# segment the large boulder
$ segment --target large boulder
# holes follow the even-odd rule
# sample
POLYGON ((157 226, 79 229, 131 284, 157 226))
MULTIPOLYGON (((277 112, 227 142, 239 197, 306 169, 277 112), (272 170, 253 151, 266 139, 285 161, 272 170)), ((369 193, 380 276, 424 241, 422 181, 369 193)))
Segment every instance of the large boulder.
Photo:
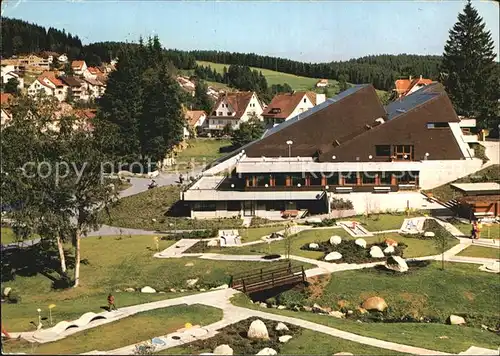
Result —
POLYGON ((355 355, 349 352, 339 352, 332 355, 335 356, 353 356, 355 355))
POLYGON ((135 289, 131 287, 129 287, 125 289, 125 292, 135 292, 135 289))
POLYGON ((284 336, 280 336, 278 339, 280 343, 285 343, 289 341, 289 340, 293 338, 292 337, 291 335, 282 335, 284 336))
POLYGON ((435 233, 431 231, 428 231, 424 232, 424 237, 435 237, 435 233))
POLYGON ((388 246, 383 250, 384 254, 391 254, 395 252, 395 247, 391 245, 392 246, 388 246))
POLYGON ((269 334, 266 326, 262 320, 256 319, 258 320, 255 320, 251 323, 247 333, 247 337, 251 339, 261 339, 265 340, 269 339, 269 334))
POLYGON ((317 313, 327 314, 332 310, 329 308, 324 308, 317 304, 314 304, 312 308, 312 312, 317 313))
POLYGON ((189 287, 192 287, 196 285, 199 279, 197 278, 193 278, 195 279, 189 279, 186 281, 186 285, 189 287))
POLYGON ((398 242, 396 240, 389 238, 387 238, 386 240, 385 238, 385 242, 386 246, 394 246, 394 247, 398 245, 398 242))
POLYGON ((341 311, 332 311, 328 313, 330 316, 341 319, 342 318, 346 317, 345 316, 341 311))
POLYGON ((450 318, 449 316, 448 320, 451 325, 461 325, 466 324, 466 322, 464 318, 456 315, 450 315, 450 318))
POLYGON ((342 241, 341 237, 337 235, 335 235, 330 237, 329 241, 331 245, 337 245, 341 243, 342 241))
POLYGON ((315 243, 310 243, 308 247, 310 248, 308 249, 312 249, 315 250, 319 249, 319 244, 315 243))
POLYGON ((8 297, 12 289, 11 287, 8 287, 4 288, 3 292, 3 296, 6 297, 8 297))
POLYGON ((277 355, 277 351, 271 348, 265 348, 261 350, 255 355, 277 355))
POLYGON ((327 261, 329 261, 338 260, 342 258, 342 254, 334 251, 335 252, 331 252, 325 256, 324 260, 327 261))
POLYGON ((370 250, 370 253, 371 257, 376 258, 383 258, 385 257, 384 253, 380 247, 378 246, 372 246, 370 250))
POLYGON ((141 289, 142 294, 143 293, 156 293, 156 290, 149 286, 146 286, 141 289))
POLYGON ((367 299, 362 303, 362 308, 371 311, 373 310, 383 312, 388 306, 384 299, 380 297, 375 296, 367 299))
POLYGON ((233 355, 233 350, 229 345, 225 344, 224 344, 216 347, 213 352, 214 355, 233 355))
POLYGON ((289 330, 287 326, 284 323, 280 322, 276 325, 275 330, 278 331, 289 330))
POLYGON ((361 247, 366 248, 367 243, 365 242, 367 241, 361 238, 359 238, 355 240, 355 244, 361 247))
POLYGON ((398 256, 390 256, 387 260, 385 266, 387 269, 399 272, 407 272, 409 268, 406 262, 402 257, 398 256))

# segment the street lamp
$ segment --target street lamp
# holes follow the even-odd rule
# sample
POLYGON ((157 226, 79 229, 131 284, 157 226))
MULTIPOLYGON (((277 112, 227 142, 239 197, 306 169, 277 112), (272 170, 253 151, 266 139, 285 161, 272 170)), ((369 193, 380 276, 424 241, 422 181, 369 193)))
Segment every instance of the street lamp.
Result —
POLYGON ((287 140, 289 141, 286 141, 287 146, 288 144, 289 158, 291 158, 291 146, 293 143, 293 141, 291 140, 287 140))

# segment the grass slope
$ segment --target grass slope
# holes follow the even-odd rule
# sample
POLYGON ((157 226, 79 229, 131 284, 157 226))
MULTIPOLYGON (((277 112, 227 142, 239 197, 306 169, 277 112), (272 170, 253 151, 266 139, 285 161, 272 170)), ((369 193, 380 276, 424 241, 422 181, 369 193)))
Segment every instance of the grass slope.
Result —
POLYGON ((500 249, 481 246, 474 246, 472 245, 459 253, 458 256, 480 257, 486 258, 499 259, 500 259, 500 249))
POLYGON ((222 318, 222 310, 202 305, 180 305, 166 308, 153 310, 137 314, 112 323, 85 330, 62 340, 49 343, 32 345, 26 342, 11 341, 4 343, 4 352, 29 352, 33 350, 36 354, 72 354, 88 352, 94 350, 107 351, 147 340, 173 332, 184 327, 185 323, 204 326, 216 322, 222 318))
POLYGON ((201 220, 170 216, 175 215, 171 210, 174 205, 180 198, 181 188, 176 186, 166 186, 153 189, 131 196, 120 199, 115 205, 109 209, 109 214, 103 211, 100 218, 102 223, 110 225, 131 228, 155 230, 188 229, 227 228, 239 227, 242 223, 242 219, 205 219, 201 220))
MULTIPOLYGON (((232 273, 258 269, 262 266, 269 267, 269 263, 226 261, 215 261, 192 258, 170 259, 158 259, 152 257, 153 236, 133 236, 120 239, 113 237, 89 237, 82 240, 82 259, 80 287, 62 290, 52 288, 53 280, 58 275, 50 270, 50 264, 45 260, 38 259, 27 249, 23 255, 16 253, 10 255, 4 252, 2 256, 2 288, 12 287, 14 292, 20 295, 22 299, 18 304, 2 303, 2 320, 8 331, 25 331, 33 329, 29 322, 36 320, 36 309, 41 307, 43 317, 48 313, 47 306, 52 303, 57 305, 53 311, 56 321, 76 319, 88 311, 98 312, 102 311, 101 306, 105 306, 107 294, 118 289, 123 290, 128 287, 139 288, 150 286, 159 291, 167 291, 166 294, 119 293, 115 293, 117 307, 182 296, 182 293, 167 293, 172 288, 186 288, 186 279, 199 278, 198 285, 207 288, 227 283, 232 273), (15 278, 7 278, 7 268, 9 261, 16 269, 15 278), (191 262, 193 266, 184 266, 191 262)), ((160 250, 170 246, 173 241, 160 241, 160 250)), ((67 260, 68 266, 72 267, 73 263, 72 253, 68 253, 67 260)))

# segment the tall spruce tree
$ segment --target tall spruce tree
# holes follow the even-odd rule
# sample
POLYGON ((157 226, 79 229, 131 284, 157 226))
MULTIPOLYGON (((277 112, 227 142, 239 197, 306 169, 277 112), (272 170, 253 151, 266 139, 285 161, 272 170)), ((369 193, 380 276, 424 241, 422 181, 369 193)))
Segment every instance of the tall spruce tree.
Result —
POLYGON ((499 122, 498 113, 498 101, 500 97, 498 90, 500 83, 499 79, 498 64, 495 60, 496 56, 491 32, 486 30, 484 21, 469 0, 465 6, 463 12, 458 15, 458 20, 449 32, 449 36, 444 49, 442 67, 442 80, 458 114, 477 119, 478 128, 497 127, 499 122))
POLYGON ((208 88, 207 87, 206 83, 199 79, 196 83, 195 90, 194 105, 197 110, 204 110, 207 114, 210 113, 213 105, 213 101, 207 93, 208 88))

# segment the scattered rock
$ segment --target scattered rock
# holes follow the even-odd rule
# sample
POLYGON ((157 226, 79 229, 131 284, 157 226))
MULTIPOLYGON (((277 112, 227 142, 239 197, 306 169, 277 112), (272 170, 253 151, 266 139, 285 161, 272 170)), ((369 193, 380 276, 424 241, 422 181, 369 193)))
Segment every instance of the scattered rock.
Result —
POLYGON ((370 253, 371 257, 376 258, 383 258, 385 257, 384 253, 380 247, 378 246, 372 246, 370 250, 370 253))
POLYGON ((186 281, 186 285, 189 287, 191 287, 195 286, 199 279, 197 278, 193 279, 189 279, 186 281))
POLYGON ((307 312, 312 312, 313 308, 309 306, 303 306, 303 310, 307 312))
POLYGON ((255 355, 277 355, 277 351, 271 348, 265 348, 261 350, 255 355))
POLYGON ((289 329, 284 323, 280 322, 276 325, 275 329, 276 331, 280 331, 289 330, 289 329))
POLYGON ((167 292, 163 291, 161 291, 157 293, 161 294, 165 294, 167 292))
POLYGON ((343 318, 346 316, 340 311, 332 311, 328 313, 331 316, 337 318, 343 318))
POLYGON ((154 223, 158 222, 157 221, 157 219, 154 218, 150 220, 153 222, 154 223))
POLYGON ((173 293, 176 293, 176 289, 172 288, 169 290, 169 291, 173 293))
POLYGON ((280 310, 284 310, 288 308, 284 305, 278 305, 277 309, 280 310))
POLYGON ((340 355, 347 356, 353 356, 355 355, 349 352, 339 352, 332 355, 337 356, 342 356, 340 355))
POLYGON ((399 272, 407 272, 409 268, 406 262, 402 257, 398 256, 390 256, 387 260, 385 266, 387 269, 399 272))
POLYGON ((219 243, 218 240, 210 240, 209 242, 208 240, 207 247, 217 247, 219 243))
POLYGON ((384 299, 380 297, 375 296, 367 299, 363 302, 362 307, 363 308, 370 311, 371 310, 375 310, 383 312, 388 306, 384 299))
POLYGON ((147 286, 146 286, 141 289, 141 293, 156 293, 156 290, 151 287, 147 286))
POLYGON ((342 254, 334 251, 335 252, 331 252, 325 256, 324 260, 327 261, 329 261, 338 260, 342 258, 342 254))
POLYGON ((279 342, 284 343, 288 342, 288 341, 293 338, 292 337, 291 335, 283 335, 278 338, 279 342))
POLYGON ((135 292, 135 290, 136 289, 129 287, 125 289, 125 292, 135 292))
POLYGON ((450 315, 450 318, 449 316, 448 320, 451 325, 459 325, 466 324, 466 322, 464 318, 460 316, 454 315, 450 315))
POLYGON ((481 328, 485 330, 489 330, 489 327, 483 324, 482 323, 481 328))
POLYGON ((337 245, 341 243, 342 241, 341 237, 336 235, 332 236, 331 236, 329 241, 331 245, 337 245))
POLYGON ((398 246, 398 242, 395 240, 390 238, 386 238, 388 239, 385 239, 385 243, 388 247, 393 246, 393 247, 398 246))
POLYGON ((183 293, 187 290, 184 289, 180 289, 179 292, 183 293))
POLYGON ((11 287, 8 287, 4 288, 3 292, 3 296, 5 297, 9 297, 8 296, 10 293, 12 289, 11 287))
POLYGON ((360 314, 364 314, 368 312, 367 310, 361 307, 357 307, 357 311, 358 310, 360 314))
POLYGON ((350 303, 346 300, 342 300, 344 299, 340 300, 337 302, 337 306, 340 308, 344 308, 345 307, 350 303))
POLYGON ((315 304, 314 304, 312 308, 312 311, 315 313, 321 313, 328 314, 331 310, 331 308, 326 308, 319 306, 321 305, 315 304))
POLYGON ((183 266, 188 267, 194 266, 194 263, 190 262, 187 263, 183 266))
POLYGON ((301 307, 297 305, 296 305, 291 309, 298 312, 302 311, 301 310, 301 307))
POLYGON ((306 220, 307 223, 314 224, 321 224, 322 220, 319 218, 310 218, 306 220))
POLYGON ((357 323, 364 323, 360 320, 356 320, 357 323))
POLYGON ((260 301, 259 306, 263 308, 267 308, 267 304, 263 302, 261 302, 260 301))
POLYGON ((449 337, 445 335, 441 336, 439 336, 439 339, 448 339, 449 337))
POLYGON ((271 306, 272 308, 276 308, 279 306, 275 304, 272 304, 271 306))
POLYGON ((424 237, 434 237, 435 235, 435 233, 431 231, 427 231, 425 232, 424 233, 424 237))
POLYGON ((347 313, 348 315, 352 315, 354 313, 353 310, 348 310, 347 313))
POLYGON ((389 246, 387 247, 383 250, 384 254, 391 254, 395 252, 395 250, 394 246, 389 246))
POLYGON ((247 337, 251 339, 261 339, 268 340, 269 336, 268 331, 266 326, 262 320, 256 319, 258 320, 255 320, 251 323, 247 333, 247 337))
POLYGON ((200 288, 199 290, 200 292, 204 292, 207 290, 204 288, 200 288))
POLYGON ((224 344, 216 347, 213 352, 214 355, 233 355, 233 350, 229 345, 225 344, 224 344))
POLYGON ((309 246, 310 249, 319 249, 319 244, 315 243, 310 243, 309 246))
POLYGON ((361 247, 366 248, 367 243, 366 242, 364 239, 360 238, 359 238, 355 240, 355 244, 361 247))

